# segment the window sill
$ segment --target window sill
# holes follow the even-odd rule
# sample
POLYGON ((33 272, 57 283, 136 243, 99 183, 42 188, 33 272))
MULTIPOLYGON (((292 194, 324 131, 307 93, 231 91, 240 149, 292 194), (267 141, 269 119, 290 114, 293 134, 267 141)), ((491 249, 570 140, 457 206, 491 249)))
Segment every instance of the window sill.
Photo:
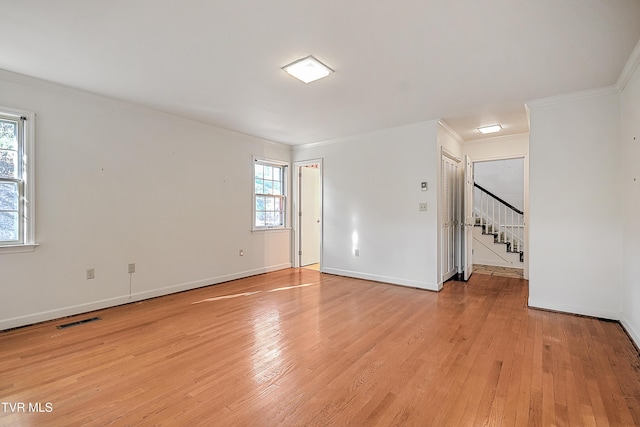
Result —
POLYGON ((40 244, 35 243, 31 244, 20 244, 12 245, 0 246, 0 255, 5 254, 22 253, 33 252, 38 245, 40 244))
POLYGON ((278 232, 282 232, 289 231, 292 229, 289 227, 276 227, 272 228, 253 228, 251 231, 254 233, 260 233, 267 232, 265 233, 278 232))

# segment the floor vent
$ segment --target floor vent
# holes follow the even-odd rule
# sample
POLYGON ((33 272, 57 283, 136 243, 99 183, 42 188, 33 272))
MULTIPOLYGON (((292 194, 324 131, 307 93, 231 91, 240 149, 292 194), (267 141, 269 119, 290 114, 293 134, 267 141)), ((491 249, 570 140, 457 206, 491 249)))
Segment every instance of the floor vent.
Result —
POLYGON ((73 322, 65 324, 59 325, 58 324, 57 329, 63 329, 87 323, 97 321, 102 319, 99 317, 92 317, 94 318, 90 318, 73 322))

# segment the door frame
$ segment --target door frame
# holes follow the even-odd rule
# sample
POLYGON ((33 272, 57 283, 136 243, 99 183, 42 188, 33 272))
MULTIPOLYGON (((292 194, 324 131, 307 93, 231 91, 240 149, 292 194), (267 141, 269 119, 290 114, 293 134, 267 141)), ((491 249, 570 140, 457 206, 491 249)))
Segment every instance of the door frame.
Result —
POLYGON ((464 261, 462 262, 463 270, 463 280, 468 281, 473 272, 473 229, 474 225, 473 214, 473 181, 474 183, 473 167, 474 161, 469 155, 465 154, 463 168, 464 168, 463 191, 463 216, 464 220, 463 225, 463 251, 464 261))
POLYGON ((439 202, 442 206, 439 210, 439 229, 440 235, 439 264, 438 268, 440 283, 441 284, 462 272, 462 242, 464 227, 463 211, 461 211, 463 194, 462 193, 463 167, 461 157, 455 155, 444 147, 441 147, 440 154, 439 188, 438 191, 439 202), (457 171, 455 177, 453 185, 453 207, 455 214, 455 218, 453 226, 454 230, 453 248, 455 269, 454 273, 446 276, 442 267, 445 255, 443 251, 445 246, 444 241, 445 237, 443 232, 445 219, 443 214, 444 208, 443 178, 444 180, 443 159, 445 157, 455 163, 457 171))
POLYGON ((491 156, 487 157, 471 158, 472 164, 482 162, 516 159, 523 159, 524 186, 523 190, 524 204, 524 213, 523 217, 524 225, 524 263, 523 267, 524 279, 529 280, 529 229, 528 225, 529 207, 529 157, 528 153, 523 153, 521 154, 517 154, 501 156, 491 156))
POLYGON ((300 185, 301 175, 301 168, 311 165, 318 165, 319 172, 320 222, 320 246, 319 250, 320 270, 322 273, 323 265, 323 231, 324 227, 323 194, 323 158, 315 159, 294 162, 292 170, 292 218, 292 224, 291 261, 294 268, 299 268, 301 259, 300 255, 301 247, 301 230, 300 209, 301 193, 302 189, 300 185))

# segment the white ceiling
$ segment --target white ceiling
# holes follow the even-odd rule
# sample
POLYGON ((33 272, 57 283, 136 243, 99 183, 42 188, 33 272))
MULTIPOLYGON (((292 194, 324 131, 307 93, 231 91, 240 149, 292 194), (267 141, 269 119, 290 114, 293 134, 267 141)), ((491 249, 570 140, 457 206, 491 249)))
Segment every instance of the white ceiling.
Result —
POLYGON ((329 0, 309 2, 302 0, 1 0, 3 20, 0 29, 0 68, 139 104, 274 141, 295 144, 315 142, 421 121, 442 118, 465 139, 478 138, 475 127, 502 121, 506 134, 527 131, 524 101, 614 84, 640 36, 640 0, 375 0, 329 0), (311 53, 336 71, 332 76, 306 85, 289 76, 279 68, 311 53))

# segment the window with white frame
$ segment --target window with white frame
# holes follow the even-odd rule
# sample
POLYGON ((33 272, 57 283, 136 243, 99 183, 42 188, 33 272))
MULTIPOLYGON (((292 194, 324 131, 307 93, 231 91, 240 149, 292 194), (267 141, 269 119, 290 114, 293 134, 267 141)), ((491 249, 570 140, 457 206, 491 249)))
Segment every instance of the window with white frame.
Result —
POLYGON ((34 245, 33 214, 33 158, 33 113, 29 113, 0 107, 0 248, 30 245, 34 245))
POLYGON ((287 167, 286 163, 258 159, 254 159, 254 191, 253 214, 253 228, 257 230, 264 229, 284 228, 286 223, 286 191, 287 177, 286 175, 287 167))

